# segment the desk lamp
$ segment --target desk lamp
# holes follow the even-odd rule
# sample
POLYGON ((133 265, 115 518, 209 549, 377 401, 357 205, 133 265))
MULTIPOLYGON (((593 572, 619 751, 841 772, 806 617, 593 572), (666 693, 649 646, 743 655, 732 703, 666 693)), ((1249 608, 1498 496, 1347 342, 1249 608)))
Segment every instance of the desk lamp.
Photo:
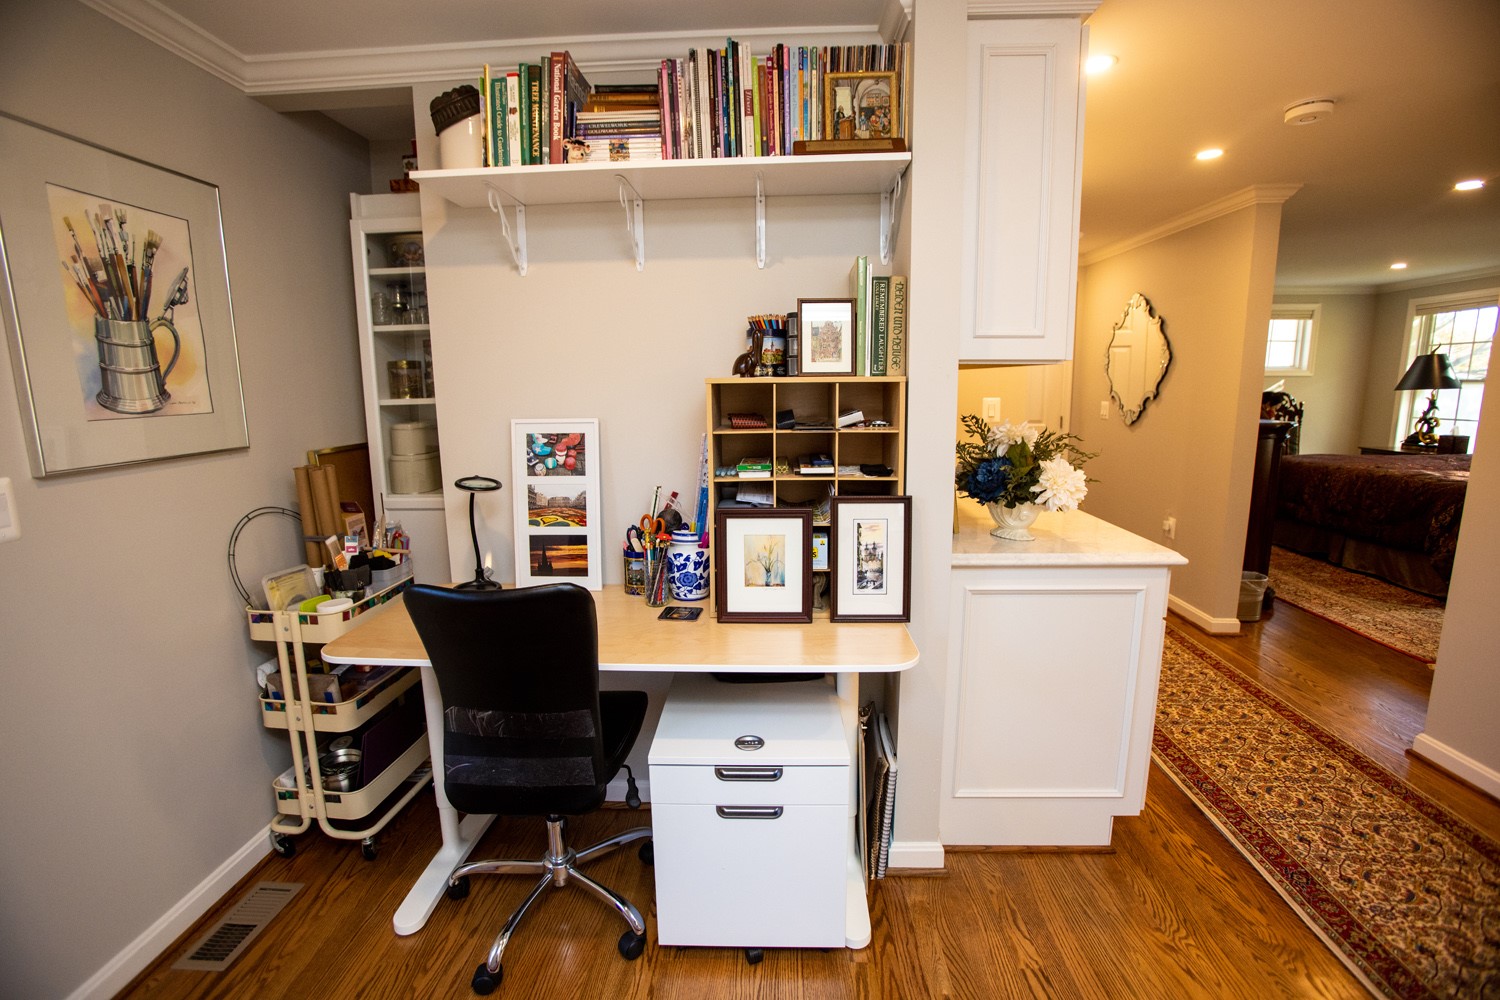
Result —
POLYGON ((484 591, 502 589, 500 584, 490 579, 482 561, 477 535, 475 515, 475 494, 482 492, 491 492, 499 490, 502 485, 497 479, 477 475, 458 479, 454 482, 454 486, 469 493, 469 518, 475 562, 475 579, 459 584, 453 589, 462 590, 477 590, 484 591))
POLYGON ((1459 388, 1461 384, 1453 372, 1445 353, 1432 353, 1419 356, 1413 360, 1409 368, 1396 387, 1396 391, 1411 390, 1431 390, 1424 412, 1416 419, 1414 432, 1404 440, 1402 447, 1436 448, 1439 440, 1436 432, 1439 422, 1436 412, 1438 408, 1438 390, 1443 389, 1459 388))

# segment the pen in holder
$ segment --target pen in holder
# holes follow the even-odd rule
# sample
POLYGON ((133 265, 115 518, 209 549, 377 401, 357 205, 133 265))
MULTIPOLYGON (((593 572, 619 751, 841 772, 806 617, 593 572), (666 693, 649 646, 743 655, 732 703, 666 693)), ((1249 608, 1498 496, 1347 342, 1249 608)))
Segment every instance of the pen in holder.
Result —
POLYGON ((668 597, 667 588, 667 550, 665 546, 653 544, 648 545, 644 553, 645 583, 645 598, 647 606, 658 607, 666 605, 668 597))

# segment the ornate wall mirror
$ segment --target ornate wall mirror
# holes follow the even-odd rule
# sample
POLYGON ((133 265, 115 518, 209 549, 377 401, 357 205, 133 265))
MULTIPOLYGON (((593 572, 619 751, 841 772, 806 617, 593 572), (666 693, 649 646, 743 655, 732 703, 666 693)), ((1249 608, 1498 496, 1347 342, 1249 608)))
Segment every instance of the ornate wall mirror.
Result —
POLYGON ((1111 395, 1118 405, 1128 426, 1140 418, 1148 401, 1158 396, 1161 383, 1170 365, 1171 351, 1161 318, 1155 315, 1149 301, 1138 292, 1131 297, 1120 320, 1114 327, 1106 358, 1106 372, 1110 385, 1111 395))

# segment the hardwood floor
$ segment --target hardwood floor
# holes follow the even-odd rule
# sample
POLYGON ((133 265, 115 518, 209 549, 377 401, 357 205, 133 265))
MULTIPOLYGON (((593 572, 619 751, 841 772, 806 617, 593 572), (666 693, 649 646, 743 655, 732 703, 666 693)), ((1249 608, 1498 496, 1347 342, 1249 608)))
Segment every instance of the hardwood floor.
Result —
MULTIPOLYGON (((614 947, 624 923, 580 889, 549 893, 534 906, 508 948, 498 997, 681 1000, 704 998, 900 998, 1118 997, 1123 998, 1355 998, 1367 995, 1345 968, 1169 779, 1153 766, 1144 814, 1117 820, 1112 851, 953 851, 943 872, 899 874, 876 884, 872 898, 873 943, 863 951, 770 950, 752 967, 737 950, 657 947, 650 913, 647 951, 635 962, 621 960, 614 947)), ((173 971, 169 966, 202 931, 189 932, 120 996, 127 998, 469 998, 469 978, 505 918, 531 886, 525 876, 475 878, 467 901, 443 901, 421 933, 401 939, 391 931, 390 916, 438 842, 434 806, 426 793, 381 835, 377 860, 364 862, 356 846, 313 834, 300 837, 295 858, 269 858, 245 881, 300 881, 305 887, 226 973, 173 971)), ((1423 722, 1430 672, 1426 666, 1282 603, 1271 616, 1235 637, 1210 637, 1174 618, 1173 623, 1323 725, 1493 836, 1500 828, 1500 804, 1404 752, 1423 722)), ((590 874, 623 893, 647 913, 654 898, 650 873, 628 848, 590 866, 590 874)), ((492 826, 475 857, 537 853, 544 839, 540 821, 501 821, 492 826)), ((571 837, 581 845, 642 820, 643 814, 610 809, 572 822, 571 837)))

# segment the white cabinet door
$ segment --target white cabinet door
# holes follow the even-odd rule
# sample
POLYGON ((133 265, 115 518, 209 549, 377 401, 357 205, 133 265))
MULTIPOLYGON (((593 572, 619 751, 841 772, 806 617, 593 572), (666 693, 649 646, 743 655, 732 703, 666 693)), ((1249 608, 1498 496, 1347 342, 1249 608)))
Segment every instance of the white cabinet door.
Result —
POLYGON ((968 118, 965 133, 965 248, 959 357, 961 361, 1053 362, 1071 359, 1076 290, 1083 91, 1081 73, 1086 37, 1082 24, 1071 18, 970 21, 968 27, 968 118))

